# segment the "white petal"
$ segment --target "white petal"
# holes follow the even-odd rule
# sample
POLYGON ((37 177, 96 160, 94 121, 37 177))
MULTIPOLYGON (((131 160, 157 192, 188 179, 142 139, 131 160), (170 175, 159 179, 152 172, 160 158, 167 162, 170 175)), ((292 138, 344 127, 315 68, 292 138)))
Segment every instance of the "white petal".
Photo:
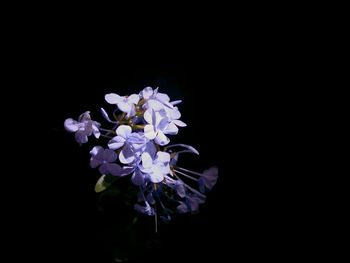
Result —
POLYGON ((117 104, 119 109, 123 112, 128 113, 131 111, 132 107, 131 108, 132 104, 124 101, 124 99, 121 101, 117 103, 119 104, 117 104))
POLYGON ((108 147, 113 150, 114 150, 118 149, 124 145, 125 141, 125 139, 124 138, 120 136, 117 136, 113 138, 108 142, 108 147))
POLYGON ((110 93, 105 95, 105 100, 110 104, 117 104, 123 100, 123 97, 120 96, 114 93, 110 93))
POLYGON ((155 131, 154 132, 154 128, 153 125, 148 124, 148 126, 147 124, 144 128, 144 133, 145 137, 149 139, 149 140, 153 140, 156 136, 157 135, 155 131))
POLYGON ((139 102, 140 98, 138 94, 133 94, 131 95, 127 98, 129 102, 134 103, 132 104, 137 104, 139 102))
POLYGON ((120 125, 116 130, 117 135, 121 136, 122 137, 125 139, 127 139, 131 133, 132 132, 132 128, 130 126, 126 125, 120 125))
POLYGON ((90 115, 90 111, 87 111, 83 113, 79 116, 78 121, 81 122, 90 121, 91 119, 90 115))
POLYGON ((143 116, 147 123, 152 124, 152 109, 147 109, 144 113, 144 115, 143 116))
POLYGON ((160 102, 156 100, 152 99, 148 100, 148 107, 156 111, 158 111, 164 108, 163 104, 160 102))
POLYGON ((157 129, 162 131, 169 125, 169 121, 167 117, 164 118, 159 117, 158 119, 159 121, 159 118, 161 118, 159 122, 156 127, 157 127, 157 129))
POLYGON ((168 111, 169 116, 172 120, 179 119, 181 116, 181 114, 177 107, 175 107, 175 108, 168 111))
POLYGON ((65 120, 64 125, 65 129, 69 132, 76 132, 78 130, 79 126, 79 122, 76 121, 70 118, 65 120))
POLYGON ((169 102, 170 100, 169 96, 167 94, 163 93, 157 93, 156 97, 159 101, 164 102, 169 102))
POLYGON ((173 135, 177 134, 179 129, 177 127, 172 121, 166 128, 164 131, 164 134, 168 134, 173 135))
POLYGON ((161 171, 157 166, 153 166, 151 169, 150 178, 151 182, 156 183, 162 182, 164 178, 164 176, 161 171))
POLYGON ((185 127, 188 125, 180 120, 173 120, 173 123, 178 126, 181 127, 185 127))
POLYGON ((143 153, 141 157, 142 161, 142 164, 143 168, 148 169, 150 169, 153 165, 153 161, 150 155, 146 152, 144 153, 143 153))
POLYGON ((163 132, 159 131, 158 132, 156 138, 154 139, 157 144, 163 146, 169 143, 170 142, 169 138, 165 136, 163 132))
POLYGON ((157 156, 156 160, 157 162, 166 163, 170 161, 170 154, 166 152, 157 151, 159 152, 157 152, 157 156))
POLYGON ((141 91, 141 95, 144 99, 148 100, 153 94, 154 93, 152 88, 151 87, 147 87, 145 88, 141 91))

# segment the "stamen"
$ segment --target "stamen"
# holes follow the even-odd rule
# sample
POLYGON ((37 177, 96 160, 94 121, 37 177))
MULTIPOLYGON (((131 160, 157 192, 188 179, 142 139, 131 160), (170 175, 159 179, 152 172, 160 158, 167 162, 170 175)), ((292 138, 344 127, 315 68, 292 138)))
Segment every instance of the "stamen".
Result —
POLYGON ((178 171, 174 169, 174 171, 184 176, 189 179, 196 181, 197 181, 199 180, 182 172, 178 171))
POLYGON ((197 172, 193 171, 180 167, 177 166, 176 168, 186 172, 188 172, 192 174, 199 175, 197 176, 202 176, 202 174, 197 172))

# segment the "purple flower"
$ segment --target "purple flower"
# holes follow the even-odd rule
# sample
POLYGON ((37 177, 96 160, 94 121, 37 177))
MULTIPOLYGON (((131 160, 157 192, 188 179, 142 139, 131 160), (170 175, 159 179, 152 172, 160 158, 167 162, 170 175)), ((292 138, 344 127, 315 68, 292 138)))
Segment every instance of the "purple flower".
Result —
POLYGON ((136 112, 135 109, 135 104, 137 104, 138 103, 140 99, 139 95, 135 94, 133 94, 127 97, 128 96, 123 97, 118 95, 119 94, 112 93, 110 93, 105 95, 105 100, 110 104, 116 104, 121 111, 127 113, 127 116, 130 117, 134 116, 136 112))
POLYGON ((165 175, 170 173, 170 169, 169 164, 170 160, 170 156, 168 153, 159 151, 157 154, 156 158, 153 160, 149 153, 146 152, 142 154, 141 159, 142 157, 142 165, 140 165, 140 169, 143 173, 148 174, 149 178, 150 181, 154 183, 158 183, 163 181, 165 175))
POLYGON ((90 163, 91 168, 95 168, 99 167, 99 170, 101 174, 110 174, 114 176, 124 176, 129 174, 133 171, 133 167, 122 167, 114 162, 117 160, 117 155, 113 150, 109 149, 104 149, 100 146, 95 146, 90 152, 91 156, 90 163))
POLYGON ((90 113, 91 112, 87 111, 86 112, 80 115, 77 121, 71 118, 65 120, 64 125, 65 129, 69 132, 75 132, 75 138, 78 143, 82 144, 87 142, 88 140, 88 136, 89 136, 93 134, 96 138, 100 138, 100 130, 99 132, 100 123, 91 120, 90 113))
POLYGON ((211 190, 216 183, 218 178, 218 167, 214 166, 204 171, 198 181, 200 190, 203 194, 205 191, 205 189, 210 190, 211 190))

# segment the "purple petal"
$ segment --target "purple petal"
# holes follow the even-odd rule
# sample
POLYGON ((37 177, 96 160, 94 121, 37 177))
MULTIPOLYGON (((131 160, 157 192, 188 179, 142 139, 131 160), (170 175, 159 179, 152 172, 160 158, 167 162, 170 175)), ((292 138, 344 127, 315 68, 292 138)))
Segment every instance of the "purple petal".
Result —
POLYGON ((86 143, 88 140, 88 138, 85 131, 83 130, 78 130, 75 134, 75 138, 77 142, 83 144, 81 143, 86 143))
POLYGON ((91 121, 90 112, 91 111, 87 111, 83 113, 79 116, 78 121, 81 122, 91 121))
POLYGON ((110 104, 117 104, 123 100, 123 97, 120 96, 114 93, 110 93, 105 95, 105 100, 110 104))
POLYGON ((99 166, 99 164, 100 166, 102 162, 99 160, 93 157, 90 159, 90 166, 91 168, 95 168, 99 166))
POLYGON ((95 137, 98 138, 100 137, 100 132, 96 125, 93 125, 92 127, 92 131, 95 137))
POLYGON ((156 97, 159 101, 164 102, 169 102, 170 100, 169 96, 167 94, 163 93, 157 93, 156 97))
POLYGON ((78 131, 79 126, 79 122, 76 121, 71 118, 65 120, 64 125, 65 129, 69 132, 74 132, 78 131))
POLYGON ((131 179, 133 184, 138 185, 143 185, 145 181, 145 177, 143 173, 139 170, 137 168, 133 174, 131 179))
POLYGON ((179 206, 177 206, 177 212, 180 213, 180 214, 189 212, 187 204, 183 202, 182 203, 181 201, 179 206))
POLYGON ((182 102, 182 100, 175 100, 177 101, 169 102, 174 106, 182 102))
POLYGON ((179 130, 177 126, 172 122, 170 123, 169 124, 164 131, 164 134, 175 135, 177 134, 179 130))
POLYGON ((93 156, 93 157, 97 155, 98 153, 103 151, 104 149, 103 147, 99 146, 95 146, 95 148, 94 146, 90 152, 91 156, 93 156))
POLYGON ((105 149, 103 153, 103 158, 102 156, 103 160, 104 160, 110 163, 116 161, 118 157, 116 153, 113 150, 109 149, 105 149))

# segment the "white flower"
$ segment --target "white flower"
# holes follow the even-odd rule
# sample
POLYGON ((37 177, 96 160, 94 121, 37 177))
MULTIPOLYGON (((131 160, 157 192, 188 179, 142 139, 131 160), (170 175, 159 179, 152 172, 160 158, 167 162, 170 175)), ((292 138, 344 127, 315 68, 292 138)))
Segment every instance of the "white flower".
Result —
POLYGON ((168 95, 167 94, 158 92, 158 88, 157 87, 154 91, 151 87, 146 87, 140 92, 140 96, 145 100, 145 102, 143 106, 144 109, 153 109, 154 111, 158 111, 163 109, 166 107, 165 106, 169 108, 173 108, 173 104, 170 103, 170 99, 168 95))
POLYGON ((136 112, 135 109, 135 104, 137 104, 138 103, 140 99, 139 95, 135 94, 133 94, 127 97, 128 96, 123 97, 118 95, 119 94, 112 93, 110 93, 105 95, 105 100, 110 104, 116 104, 121 111, 127 113, 127 116, 130 117, 134 116, 136 112))
POLYGON ((141 159, 142 157, 142 165, 140 165, 140 169, 143 173, 148 174, 149 178, 150 181, 154 183, 158 183, 163 181, 165 175, 170 173, 170 169, 169 165, 170 159, 170 154, 165 152, 159 152, 161 151, 157 152, 156 158, 153 160, 150 155, 146 152, 142 154, 141 159))
POLYGON ((165 136, 164 131, 168 125, 169 124, 168 119, 166 116, 166 112, 164 110, 160 111, 157 111, 157 112, 152 109, 147 109, 144 114, 144 118, 148 124, 144 127, 144 131, 145 137, 149 139, 149 140, 153 140, 158 144, 162 146, 166 145, 170 142, 169 138, 165 136))

